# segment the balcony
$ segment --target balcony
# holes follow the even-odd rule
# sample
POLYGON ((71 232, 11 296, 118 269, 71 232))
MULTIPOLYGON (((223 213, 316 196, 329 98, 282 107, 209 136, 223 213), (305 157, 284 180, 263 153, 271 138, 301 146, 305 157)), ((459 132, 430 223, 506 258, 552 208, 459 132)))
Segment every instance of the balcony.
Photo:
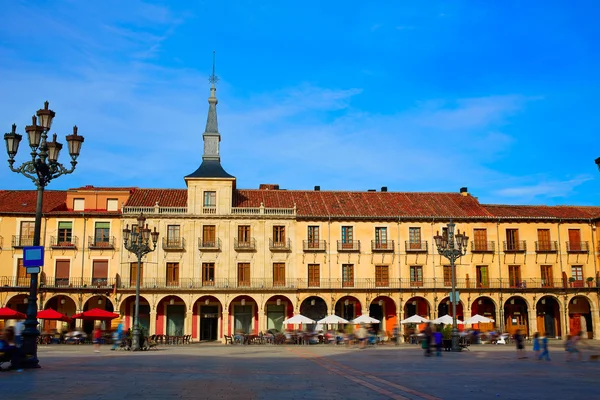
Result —
POLYGON ((220 251, 221 249, 221 240, 217 238, 218 239, 208 240, 203 240, 202 238, 198 238, 198 247, 200 251, 220 251))
POLYGON ((115 250, 115 237, 95 237, 91 236, 87 239, 89 244, 88 246, 90 250, 115 250))
POLYGON ((67 240, 64 240, 67 238, 63 238, 52 236, 50 238, 50 247, 53 249, 76 249, 77 247, 78 241, 78 237, 74 236, 67 240))
POLYGON ((535 244, 536 252, 539 253, 556 253, 558 250, 558 245, 556 241, 536 241, 535 244))
POLYGON ((185 249, 185 238, 181 237, 163 237, 162 240, 162 247, 164 251, 184 251, 185 249))
POLYGON ((291 251, 291 240, 289 239, 281 241, 275 241, 271 238, 269 241, 269 246, 270 250, 275 252, 276 251, 287 252, 291 251))
POLYGON ((526 252, 526 241, 504 241, 504 252, 507 253, 522 253, 526 252))
POLYGON ((405 249, 407 253, 428 252, 428 243, 427 241, 419 242, 406 241, 405 244, 405 249))
POLYGON ((27 246, 33 246, 33 237, 25 236, 13 235, 12 238, 12 247, 15 248, 21 248, 27 246))
POLYGON ((373 240, 371 242, 371 248, 372 252, 393 252, 395 247, 394 245, 394 241, 393 240, 389 241, 373 240))
POLYGON ((47 289, 77 288, 80 289, 88 288, 93 289, 112 289, 117 281, 113 278, 100 277, 92 278, 70 277, 55 277, 47 276, 40 280, 40 285, 47 289))
POLYGON ((581 242, 577 242, 567 241, 566 243, 567 253, 588 253, 589 249, 588 242, 586 241, 581 242))
POLYGON ((235 238, 234 241, 234 249, 237 251, 256 251, 256 242, 255 238, 251 238, 244 240, 240 240, 242 239, 235 238))
POLYGON ((203 214, 212 214, 212 215, 216 214, 216 206, 203 206, 202 211, 203 214))
POLYGON ((493 253, 495 250, 495 242, 493 241, 471 241, 471 252, 474 253, 493 253))
POLYGON ((303 243, 303 250, 306 252, 325 252, 326 250, 326 241, 324 240, 304 240, 303 243))
POLYGON ((337 243, 337 251, 340 252, 360 252, 360 240, 352 241, 346 241, 338 240, 337 243))

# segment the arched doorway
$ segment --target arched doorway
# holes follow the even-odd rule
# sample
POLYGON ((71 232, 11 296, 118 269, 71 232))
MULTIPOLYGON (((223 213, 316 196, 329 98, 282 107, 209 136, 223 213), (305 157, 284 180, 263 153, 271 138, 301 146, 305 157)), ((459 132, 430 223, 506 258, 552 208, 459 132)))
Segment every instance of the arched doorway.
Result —
POLYGON ((391 334, 395 325, 398 323, 397 318, 396 304, 392 299, 386 296, 380 296, 375 298, 369 306, 369 316, 377 319, 381 321, 379 324, 371 324, 376 331, 383 330, 391 334))
POLYGON ((583 331, 583 336, 593 340, 593 328, 590 301, 584 296, 576 296, 570 300, 568 308, 569 320, 569 333, 573 335, 583 331))
POLYGON ((416 296, 418 297, 413 297, 408 300, 405 304, 404 309, 404 319, 408 318, 414 315, 418 315, 425 318, 430 319, 430 307, 429 303, 425 298, 416 296))
POLYGON ((268 299, 264 306, 266 311, 266 329, 279 332, 283 332, 284 329, 283 322, 286 318, 293 316, 293 305, 290 299, 281 295, 277 295, 268 299))
POLYGON ((483 296, 474 300, 471 306, 471 313, 470 317, 476 315, 480 315, 494 320, 494 322, 486 323, 481 323, 473 325, 472 327, 482 332, 487 332, 495 330, 496 321, 498 321, 496 314, 496 306, 493 300, 488 297, 483 296))
POLYGON ((186 334, 185 328, 186 310, 186 305, 183 299, 178 296, 171 295, 162 299, 157 306, 156 334, 165 334, 171 336, 182 336, 186 334))
MULTIPOLYGON (((95 295, 87 300, 84 305, 83 310, 85 312, 96 308, 111 312, 114 312, 114 306, 111 300, 107 297, 103 295, 95 295)), ((83 329, 88 335, 92 333, 94 328, 94 323, 97 321, 83 320, 83 329)), ((100 323, 102 330, 110 328, 110 321, 104 321, 100 323)))
POLYGON ((558 301, 552 296, 544 296, 536 303, 536 314, 537 330, 541 335, 549 337, 557 338, 561 336, 560 307, 558 301))
POLYGON ((214 341, 219 339, 222 335, 222 306, 219 300, 215 296, 201 296, 195 303, 193 307, 192 320, 192 338, 202 341, 214 341))
POLYGON ((230 324, 230 330, 233 326, 233 332, 242 332, 246 334, 258 333, 258 306, 254 299, 249 296, 237 296, 230 304, 230 313, 233 320, 233 324, 230 324))
MULTIPOLYGON (((6 307, 15 310, 24 314, 27 314, 28 302, 28 294, 20 294, 14 296, 7 301, 6 307)), ((0 329, 4 329, 4 326, 8 326, 13 325, 17 321, 7 320, 0 320, 0 329)))
POLYGON ((506 300, 504 307, 505 325, 505 329, 508 333, 513 334, 519 329, 523 335, 529 335, 528 314, 528 308, 526 300, 519 296, 513 296, 506 300))
POLYGON ((338 300, 335 306, 335 314, 349 321, 353 319, 362 314, 362 311, 360 301, 356 298, 352 296, 344 296, 338 300))
MULTIPOLYGON (((56 295, 48 300, 43 309, 53 309, 69 317, 76 314, 76 306, 75 301, 68 296, 60 295, 56 295)), ((45 320, 40 320, 40 331, 44 332, 56 329, 60 331, 62 329, 75 329, 75 321, 73 320, 69 323, 59 321, 45 320)))
MULTIPOLYGON (((439 303, 437 313, 437 318, 447 315, 453 316, 452 311, 452 304, 449 297, 446 297, 439 303)), ((456 307, 457 318, 460 320, 464 320, 463 305, 460 300, 456 307)))
MULTIPOLYGON (((133 329, 135 312, 135 295, 126 297, 121 303, 120 308, 120 315, 124 317, 124 330, 133 329)), ((139 325, 143 333, 149 335, 155 333, 150 331, 150 303, 142 296, 140 296, 139 313, 139 325)))
MULTIPOLYGON (((318 321, 328 315, 328 310, 326 302, 321 297, 315 296, 310 296, 303 301, 300 306, 300 314, 305 316, 315 321, 318 321)), ((314 329, 315 325, 311 324, 307 327, 309 331, 314 329)))

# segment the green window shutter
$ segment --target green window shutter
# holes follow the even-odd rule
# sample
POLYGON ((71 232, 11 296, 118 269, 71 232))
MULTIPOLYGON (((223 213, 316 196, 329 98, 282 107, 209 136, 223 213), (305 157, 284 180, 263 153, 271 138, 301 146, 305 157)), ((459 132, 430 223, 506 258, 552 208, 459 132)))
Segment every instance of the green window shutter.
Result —
POLYGON ((95 224, 95 228, 98 229, 110 229, 110 222, 96 222, 95 224))
POLYGON ((72 222, 66 222, 62 221, 64 222, 59 222, 58 227, 58 229, 72 229, 72 222))

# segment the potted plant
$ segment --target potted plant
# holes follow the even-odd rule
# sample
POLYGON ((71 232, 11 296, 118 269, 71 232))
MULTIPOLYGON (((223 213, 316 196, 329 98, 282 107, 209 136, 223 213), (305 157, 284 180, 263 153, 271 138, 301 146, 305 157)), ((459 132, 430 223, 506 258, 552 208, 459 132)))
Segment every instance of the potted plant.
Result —
POLYGON ((573 285, 573 283, 577 280, 573 277, 570 277, 569 280, 571 288, 573 285))
POLYGON ((441 332, 442 333, 443 341, 443 346, 446 351, 448 351, 452 349, 452 325, 448 324, 446 325, 445 325, 441 332))
POLYGON ((586 280, 587 283, 589 287, 592 287, 592 285, 594 278, 592 277, 588 277, 586 280))

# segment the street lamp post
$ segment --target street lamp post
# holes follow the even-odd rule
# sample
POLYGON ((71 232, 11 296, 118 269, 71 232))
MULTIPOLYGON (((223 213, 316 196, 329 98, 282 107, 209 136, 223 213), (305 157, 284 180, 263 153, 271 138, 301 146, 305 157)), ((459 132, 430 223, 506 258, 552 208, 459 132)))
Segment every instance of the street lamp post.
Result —
POLYGON ((439 235, 439 231, 434 238, 437 248, 439 254, 450 260, 452 285, 451 293, 452 311, 452 318, 453 322, 452 329, 452 351, 460 351, 459 343, 459 336, 457 324, 456 305, 457 305, 456 286, 456 279, 455 264, 456 260, 466 254, 469 239, 465 234, 461 234, 459 229, 457 234, 454 233, 455 225, 451 219, 447 227, 447 237, 443 235, 439 235))
POLYGON ((141 213, 137 220, 139 224, 130 230, 128 225, 123 230, 124 248, 137 256, 136 287, 135 307, 132 340, 132 350, 136 351, 140 350, 140 338, 139 315, 140 291, 141 260, 143 256, 155 250, 159 234, 155 226, 153 232, 149 229, 147 224, 145 225, 146 218, 141 213), (152 240, 152 247, 150 247, 150 236, 152 240))
MULTIPOLYGON (((13 167, 22 135, 16 133, 16 124, 12 124, 12 132, 4 134, 7 150, 9 167, 11 171, 22 174, 33 181, 37 188, 37 196, 33 243, 34 247, 40 245, 42 209, 44 188, 53 180, 60 176, 72 173, 75 169, 80 151, 84 138, 77 134, 77 127, 73 127, 73 134, 66 136, 69 153, 71 157, 71 167, 68 169, 58 162, 59 153, 63 146, 56 141, 57 136, 55 133, 50 143, 47 136, 56 113, 48 108, 49 104, 47 100, 42 108, 32 118, 32 125, 26 127, 31 153, 31 160, 23 163, 19 168, 13 167)), ((39 334, 37 316, 37 299, 38 273, 31 273, 30 286, 28 301, 27 318, 24 324, 22 348, 26 357, 23 367, 39 368, 39 361, 37 357, 37 341, 39 334)))

